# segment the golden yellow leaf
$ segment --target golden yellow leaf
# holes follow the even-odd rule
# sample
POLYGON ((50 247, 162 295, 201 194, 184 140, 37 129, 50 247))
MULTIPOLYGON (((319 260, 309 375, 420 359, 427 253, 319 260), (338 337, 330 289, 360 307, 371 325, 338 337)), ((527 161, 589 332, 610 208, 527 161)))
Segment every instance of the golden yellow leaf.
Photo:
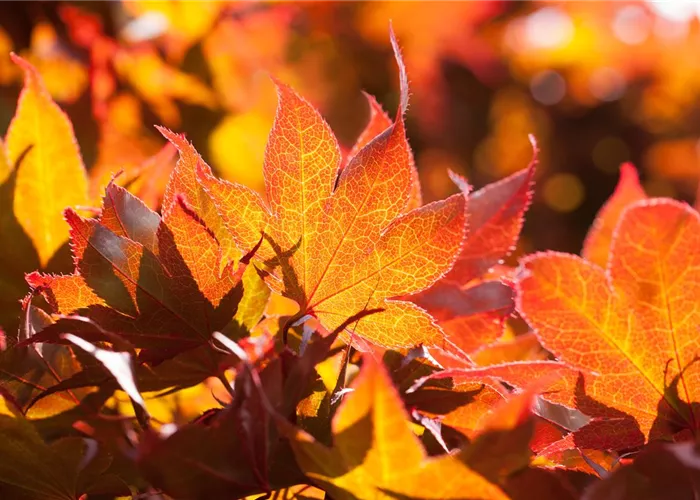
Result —
POLYGON ((499 488, 471 469, 458 456, 450 455, 428 457, 418 438, 411 429, 406 410, 385 369, 369 356, 365 356, 361 372, 354 384, 352 393, 347 395, 332 422, 333 447, 329 448, 315 440, 308 433, 287 425, 281 426, 288 435, 298 463, 307 476, 321 486, 337 500, 353 500, 391 498, 452 499, 462 498, 487 499, 502 499, 507 498, 499 488))
POLYGON ((25 74, 25 85, 18 102, 16 113, 9 127, 6 139, 7 156, 10 163, 18 168, 13 208, 16 218, 33 243, 38 253, 41 265, 45 266, 55 252, 68 238, 68 225, 64 222, 62 212, 66 207, 87 204, 87 182, 86 173, 71 122, 49 95, 37 70, 22 58, 12 55, 14 62, 22 68, 25 74))

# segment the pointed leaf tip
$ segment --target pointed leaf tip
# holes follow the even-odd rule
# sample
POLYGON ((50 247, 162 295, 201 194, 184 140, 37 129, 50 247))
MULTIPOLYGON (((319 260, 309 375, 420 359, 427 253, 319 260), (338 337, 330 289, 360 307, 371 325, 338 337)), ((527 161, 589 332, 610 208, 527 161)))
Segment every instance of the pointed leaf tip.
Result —
POLYGON ((465 195, 470 193, 472 190, 472 186, 468 182, 466 178, 450 169, 448 169, 448 175, 452 181, 465 195))
POLYGON ((77 222, 83 218, 76 212, 76 210, 71 207, 66 207, 63 211, 63 216, 66 222, 71 226, 73 226, 77 222))
POLYGON ((10 52, 10 57, 13 63, 17 65, 24 71, 25 77, 25 82, 34 84, 39 83, 43 91, 43 85, 40 78, 38 73, 35 67, 25 59, 13 52, 10 52))
POLYGON ((632 163, 626 162, 620 166, 619 180, 613 193, 601 208, 596 216, 596 218, 585 239, 581 255, 588 260, 602 267, 606 267, 609 256, 611 243, 615 229, 625 209, 636 202, 647 198, 643 188, 640 184, 637 170, 632 163))
MULTIPOLYGON (((447 275, 446 280, 455 284, 462 285, 483 274, 510 254, 515 247, 522 227, 524 216, 530 205, 532 197, 532 184, 535 171, 534 167, 537 161, 536 152, 528 167, 516 172, 508 177, 488 185, 469 195, 467 203, 469 231, 461 254, 452 271, 447 275)), ((453 182, 464 191, 464 186, 469 186, 463 177, 451 172, 449 174, 453 182)))
POLYGON ((160 125, 154 125, 157 131, 172 144, 174 145, 177 150, 181 152, 184 147, 189 144, 189 142, 185 134, 181 133, 175 132, 168 128, 160 125))
POLYGON ((390 39, 396 62, 399 70, 400 82, 400 101, 399 114, 402 115, 406 113, 408 107, 409 97, 409 87, 407 73, 398 41, 393 28, 393 24, 390 22, 390 39))
POLYGON ((530 162, 527 168, 532 168, 536 167, 539 163, 539 155, 540 151, 537 140, 533 134, 528 134, 528 139, 532 147, 532 157, 530 162))
POLYGON ((539 150, 537 140, 534 134, 528 134, 528 138, 533 148, 533 149, 536 153, 540 151, 539 150))

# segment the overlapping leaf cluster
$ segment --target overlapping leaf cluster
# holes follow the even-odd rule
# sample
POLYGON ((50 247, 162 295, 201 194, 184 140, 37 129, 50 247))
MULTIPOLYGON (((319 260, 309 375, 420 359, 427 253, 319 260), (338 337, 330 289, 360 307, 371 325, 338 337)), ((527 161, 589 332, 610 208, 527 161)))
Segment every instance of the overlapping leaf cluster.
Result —
POLYGON ((277 82, 279 102, 264 161, 266 196, 217 178, 187 139, 166 129, 160 130, 180 154, 157 213, 114 181, 105 188, 100 209, 88 209, 84 167, 68 120, 49 96, 35 68, 15 56, 27 79, 3 147, 2 228, 4 246, 3 275, 14 277, 8 259, 35 258, 38 270, 25 277, 30 290, 16 309, 20 328, 6 332, 0 359, 0 451, 0 493, 7 498, 111 498, 131 494, 143 498, 259 498, 259 494, 291 498, 659 498, 672 490, 679 498, 698 491, 698 309, 700 215, 691 207, 668 199, 646 199, 632 166, 623 166, 620 185, 592 228, 581 257, 550 252, 523 257, 517 269, 502 264, 516 243, 530 199, 538 153, 524 170, 473 193, 465 180, 453 174, 458 194, 424 206, 403 119, 408 105, 407 79, 396 40, 392 38, 400 73, 401 101, 394 121, 369 97, 370 123, 346 156, 318 111, 288 86, 277 82), (74 269, 69 275, 46 272, 69 240, 74 269), (186 416, 176 398, 199 397, 201 415, 186 416), (175 408, 164 412, 160 404, 175 397, 175 408))

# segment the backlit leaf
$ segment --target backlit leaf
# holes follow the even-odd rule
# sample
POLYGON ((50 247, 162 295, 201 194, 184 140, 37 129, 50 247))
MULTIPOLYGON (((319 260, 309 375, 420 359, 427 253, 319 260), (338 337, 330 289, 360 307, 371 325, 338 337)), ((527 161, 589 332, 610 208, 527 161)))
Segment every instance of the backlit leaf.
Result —
POLYGON ((417 391, 407 394, 405 398, 406 404, 414 408, 422 415, 438 419, 441 425, 448 426, 471 438, 475 436, 481 427, 483 418, 504 400, 506 392, 502 387, 493 387, 483 384, 481 380, 461 382, 455 377, 455 382, 450 388, 437 386, 426 386, 417 391))
POLYGON ((671 200, 656 199, 637 202, 625 210, 615 231, 608 264, 608 272, 575 256, 553 253, 535 255, 522 261, 519 297, 519 309, 536 332, 543 346, 565 362, 588 373, 582 386, 577 388, 577 407, 595 420, 579 432, 577 444, 605 443, 608 448, 640 445, 643 440, 665 438, 684 432, 696 433, 698 416, 697 363, 699 313, 694 306, 700 275, 700 255, 697 251, 700 235, 700 217, 692 208, 671 200))
MULTIPOLYGON (((221 217, 205 187, 216 190, 215 186, 204 183, 205 188, 197 182, 197 173, 224 189, 235 185, 229 184, 223 185, 222 181, 215 181, 208 166, 195 149, 182 135, 174 133, 164 128, 158 130, 178 149, 180 157, 167 185, 163 200, 163 207, 171 206, 178 193, 184 194, 187 203, 202 220, 206 228, 210 230, 221 248, 217 270, 222 268, 231 259, 238 259, 242 256, 236 244, 249 250, 255 247, 262 237, 251 217, 260 213, 254 210, 228 216, 244 223, 251 223, 251 230, 243 246, 228 230, 224 222, 230 219, 221 217)), ((235 316, 236 321, 250 330, 257 324, 268 301, 269 290, 259 276, 254 267, 250 266, 245 271, 242 278, 245 290, 244 296, 235 316)), ((227 195, 240 199, 244 197, 257 207, 259 196, 249 191, 235 189, 227 195)), ((267 247, 263 246, 259 251, 263 252, 267 247)))
POLYGON ((488 185, 474 193, 468 194, 471 188, 463 177, 451 173, 452 179, 468 198, 467 209, 468 232, 461 252, 452 270, 430 288, 408 298, 429 312, 448 335, 452 345, 464 354, 468 354, 500 337, 504 330, 506 318, 512 313, 514 305, 510 288, 506 285, 486 276, 494 266, 501 264, 514 248, 522 227, 524 215, 530 204, 538 150, 532 136, 533 156, 529 166, 505 179, 488 185))
POLYGON ((61 217, 64 207, 87 204, 87 185, 86 174, 71 123, 47 92, 37 71, 29 63, 17 56, 12 59, 22 68, 25 74, 25 85, 19 100, 16 113, 9 127, 6 139, 7 157, 11 165, 15 165, 21 156, 26 154, 18 168, 14 200, 14 213, 20 224, 32 240, 38 252, 41 266, 45 266, 54 253, 68 239, 68 229, 61 217))
POLYGON ((602 267, 606 267, 608 262, 610 248, 613 238, 614 231, 625 208, 635 202, 646 198, 646 194, 640 184, 637 171, 631 163, 623 163, 620 168, 620 177, 615 191, 599 212, 593 224, 586 237, 581 255, 588 260, 602 267))
POLYGON ((503 332, 506 318, 512 314, 514 308, 512 288, 498 281, 485 281, 469 287, 462 287, 444 279, 427 290, 410 298, 420 306, 426 309, 438 322, 453 344, 465 353, 471 353, 479 348, 496 340, 503 332))
POLYGON ((463 241, 465 197, 459 195, 404 213, 415 185, 411 154, 405 136, 403 116, 407 103, 407 78, 394 40, 401 76, 402 101, 395 123, 360 150, 338 176, 341 155, 333 133, 315 109, 288 87, 278 83, 279 102, 278 113, 270 136, 263 167, 266 180, 267 203, 242 186, 216 180, 200 169, 199 180, 211 196, 240 249, 245 252, 255 244, 264 230, 267 240, 257 255, 271 267, 270 284, 301 305, 300 317, 306 314, 316 315, 327 329, 332 330, 349 317, 366 308, 384 308, 384 312, 364 319, 351 329, 361 337, 373 343, 386 346, 441 345, 444 335, 426 313, 413 304, 388 299, 427 288, 449 270, 463 241))
POLYGON ((392 121, 382 107, 377 101, 375 97, 367 93, 363 93, 369 105, 369 118, 368 122, 348 154, 348 160, 353 158, 359 151, 381 133, 392 125, 392 121))
POLYGON ((536 337, 531 331, 517 336, 511 339, 503 339, 491 344, 483 346, 475 352, 471 354, 471 358, 477 365, 484 366, 515 361, 535 361, 548 359, 549 354, 542 347, 536 337))
MULTIPOLYGON (((534 180, 535 168, 538 162, 538 150, 534 138, 530 137, 533 148, 533 157, 528 167, 504 179, 486 186, 480 190, 469 195, 468 212, 469 231, 462 251, 454 267, 443 280, 462 285, 480 276, 507 257, 513 250, 521 231, 525 213, 529 207, 532 197, 532 185, 534 180)), ((453 173, 453 178, 463 192, 468 193, 468 186, 465 180, 453 173)))

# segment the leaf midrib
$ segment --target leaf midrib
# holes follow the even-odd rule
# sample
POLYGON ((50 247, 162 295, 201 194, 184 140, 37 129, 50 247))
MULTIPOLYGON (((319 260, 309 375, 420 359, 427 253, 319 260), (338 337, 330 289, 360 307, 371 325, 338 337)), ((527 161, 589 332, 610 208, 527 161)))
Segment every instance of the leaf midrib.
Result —
MULTIPOLYGON (((338 252, 345 242, 345 238, 352 228, 360 213, 369 199, 379 175, 373 177, 370 187, 366 192, 366 194, 358 208, 354 212, 342 235, 328 260, 321 276, 315 285, 313 290, 308 297, 308 303, 311 304, 314 296, 320 287, 338 252)), ((378 174, 386 164, 386 157, 389 145, 393 136, 395 126, 394 124, 389 138, 387 138, 382 156, 382 167, 376 171, 378 174)), ((309 309, 313 308, 312 304, 309 309)), ((362 150, 360 150, 359 155, 362 150)))

